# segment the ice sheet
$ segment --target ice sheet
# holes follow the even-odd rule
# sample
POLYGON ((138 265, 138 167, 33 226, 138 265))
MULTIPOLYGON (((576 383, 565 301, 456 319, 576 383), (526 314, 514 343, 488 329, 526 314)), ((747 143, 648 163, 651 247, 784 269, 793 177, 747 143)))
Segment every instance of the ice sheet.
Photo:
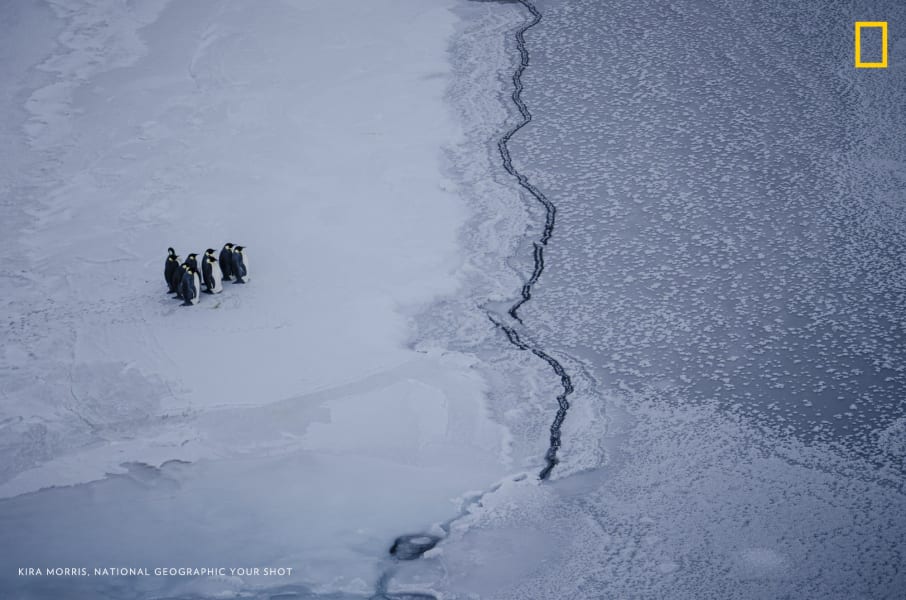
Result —
MULTIPOLYGON (((15 86, 3 94, 3 130, 11 133, 2 170, 3 236, 12 253, 3 266, 3 318, 0 495, 1 589, 38 599, 65 587, 71 595, 189 593, 213 594, 296 585, 324 594, 372 592, 394 537, 428 527, 458 512, 461 494, 486 488, 522 464, 533 449, 515 445, 487 408, 488 379, 503 369, 483 366, 473 350, 446 348, 437 337, 456 323, 441 310, 434 326, 415 327, 425 307, 460 290, 475 269, 461 249, 460 231, 472 216, 449 172, 443 150, 463 141, 463 124, 444 101, 452 80, 447 47, 456 25, 455 2, 191 2, 58 1, 47 7, 36 4, 5 7, 3 52, 15 59, 3 64, 15 86), (252 280, 187 308, 167 296, 162 271, 168 245, 184 256, 228 241, 248 246, 252 280), (295 567, 292 577, 225 581, 103 578, 67 581, 16 576, 18 566, 263 565, 295 567), (34 37, 23 37, 19 24, 29 25, 34 37)), ((493 327, 482 318, 477 339, 493 336, 493 327)))

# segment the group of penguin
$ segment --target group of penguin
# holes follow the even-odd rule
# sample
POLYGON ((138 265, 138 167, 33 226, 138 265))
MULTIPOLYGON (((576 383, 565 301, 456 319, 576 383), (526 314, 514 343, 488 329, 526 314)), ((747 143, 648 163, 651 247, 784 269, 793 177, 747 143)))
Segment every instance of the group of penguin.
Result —
POLYGON ((235 284, 243 284, 249 282, 248 259, 244 246, 227 243, 220 252, 219 257, 214 257, 215 249, 207 249, 202 260, 201 279, 199 275, 197 254, 193 253, 188 255, 185 261, 180 264, 179 257, 172 247, 168 248, 168 254, 165 264, 164 275, 170 294, 176 294, 177 298, 183 300, 183 307, 198 304, 202 282, 206 288, 204 292, 210 294, 217 294, 223 291, 222 281, 231 281, 235 284))

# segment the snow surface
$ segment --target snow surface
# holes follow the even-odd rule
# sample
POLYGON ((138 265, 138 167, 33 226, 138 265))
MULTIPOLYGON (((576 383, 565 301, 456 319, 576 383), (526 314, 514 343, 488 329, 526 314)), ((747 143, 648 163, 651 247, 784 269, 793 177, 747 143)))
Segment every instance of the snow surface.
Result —
MULTIPOLYGON (((475 311, 476 302, 454 295, 470 277, 500 287, 498 278, 466 260, 459 235, 471 215, 449 173, 445 152, 466 140, 461 123, 444 100, 452 81, 447 46, 458 21, 454 1, 333 2, 140 2, 53 0, 3 4, 2 31, 3 106, 3 319, 0 490, 0 588, 21 598, 177 594, 228 594, 261 586, 329 593, 371 594, 396 535, 422 530, 459 512, 459 498, 540 460, 544 437, 514 436, 487 411, 490 381, 538 367, 480 365, 477 355, 434 343, 442 317, 416 335, 425 305, 456 296, 460 311, 475 311), (184 256, 228 241, 247 246, 254 267, 251 284, 233 286, 189 309, 166 295, 162 269, 168 245, 184 256), (293 566, 291 578, 32 579, 15 576, 15 568, 41 566, 293 566)), ((492 325, 481 315, 476 339, 494 336, 492 325)), ((501 62, 506 58, 499 36, 493 40, 501 62)), ((497 103, 496 81, 483 90, 497 103)), ((530 375, 513 385, 532 387, 530 375)))

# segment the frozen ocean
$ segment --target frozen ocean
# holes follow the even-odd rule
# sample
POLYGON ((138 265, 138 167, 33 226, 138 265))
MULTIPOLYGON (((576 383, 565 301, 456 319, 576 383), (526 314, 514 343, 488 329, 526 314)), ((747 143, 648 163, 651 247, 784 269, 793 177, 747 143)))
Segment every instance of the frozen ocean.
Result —
MULTIPOLYGON (((0 327, 0 600, 272 600, 897 599, 906 593, 906 41, 906 5, 898 0, 831 2, 783 0, 270 0, 0 0, 0 327), (168 245, 184 257, 228 242, 247 246, 252 280, 185 307, 168 295, 162 275, 168 245), (856 21, 888 22, 889 67, 858 70, 853 63, 856 21)), ((865 29, 862 60, 878 60, 879 29, 865 29)))

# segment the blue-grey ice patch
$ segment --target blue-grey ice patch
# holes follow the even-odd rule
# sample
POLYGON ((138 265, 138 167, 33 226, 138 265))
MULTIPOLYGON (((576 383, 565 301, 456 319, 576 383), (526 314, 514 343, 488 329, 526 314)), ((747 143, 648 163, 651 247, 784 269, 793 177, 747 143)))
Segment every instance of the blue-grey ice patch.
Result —
MULTIPOLYGON (((453 597, 533 598, 668 597, 674 598, 897 597, 906 584, 902 570, 904 527, 902 396, 906 390, 906 275, 902 257, 906 255, 906 105, 906 78, 900 70, 865 72, 853 68, 852 23, 869 13, 906 21, 906 6, 890 1, 877 4, 690 2, 655 3, 538 0, 543 21, 525 35, 532 63, 521 78, 533 121, 509 142, 514 164, 557 205, 557 227, 545 254, 545 271, 519 315, 539 343, 587 370, 594 383, 594 400, 611 416, 609 431, 595 430, 604 453, 587 436, 600 421, 567 418, 559 478, 546 487, 530 481, 502 487, 454 524, 439 553, 402 567, 397 580, 428 581, 453 597)), ((891 62, 906 60, 906 47, 892 43, 891 62)), ((500 98, 509 99, 511 79, 500 76, 500 98)), ((534 415, 509 412, 531 423, 534 415)))

